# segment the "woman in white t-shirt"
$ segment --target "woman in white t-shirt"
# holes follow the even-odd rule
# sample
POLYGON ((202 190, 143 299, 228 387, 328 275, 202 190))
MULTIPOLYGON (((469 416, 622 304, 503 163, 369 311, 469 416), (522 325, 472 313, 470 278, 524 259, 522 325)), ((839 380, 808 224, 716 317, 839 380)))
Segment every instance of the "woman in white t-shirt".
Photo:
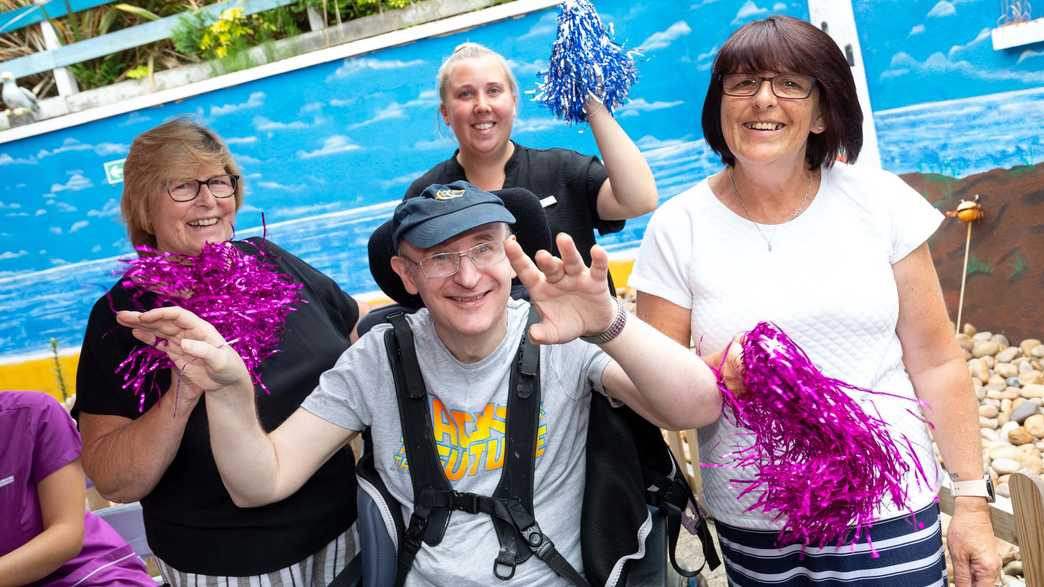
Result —
MULTIPOLYGON (((849 65, 832 38, 810 24, 787 17, 772 17, 746 25, 729 37, 716 58, 702 116, 704 137, 726 164, 722 170, 662 205, 650 222, 630 282, 638 291, 637 315, 683 345, 698 340, 701 349, 720 352, 736 336, 769 319, 786 331, 827 375, 860 386, 924 401, 923 414, 915 401, 859 394, 858 401, 879 411, 895 433, 909 438, 927 479, 922 480, 911 462, 907 504, 880 503, 870 533, 879 556, 873 556, 865 534, 850 548, 778 547, 775 541, 781 523, 765 512, 749 510, 757 495, 739 496, 744 486, 730 480, 752 478, 753 471, 737 467, 732 453, 750 439, 726 416, 699 431, 706 503, 715 517, 731 584, 840 585, 945 585, 946 575, 936 499, 940 478, 924 418, 931 422, 946 466, 966 496, 956 498, 955 513, 948 530, 948 547, 959 586, 993 585, 998 575, 998 561, 985 495, 975 403, 969 375, 951 329, 927 242, 943 217, 899 178, 885 171, 852 166, 862 146, 862 115, 849 65), (925 527, 909 523, 911 509, 925 527)), ((742 391, 741 375, 730 361, 724 372, 730 389, 742 391)), ((719 354, 706 360, 717 366, 719 354)))

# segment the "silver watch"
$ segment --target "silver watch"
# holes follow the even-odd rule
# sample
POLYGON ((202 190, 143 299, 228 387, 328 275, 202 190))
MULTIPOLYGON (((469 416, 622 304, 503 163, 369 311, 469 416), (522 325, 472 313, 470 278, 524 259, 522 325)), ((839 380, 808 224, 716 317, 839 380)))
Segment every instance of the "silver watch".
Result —
POLYGON ((964 496, 985 497, 988 503, 995 503, 995 492, 990 475, 986 474, 980 479, 962 481, 958 481, 956 475, 951 475, 952 485, 951 493, 955 498, 964 496))

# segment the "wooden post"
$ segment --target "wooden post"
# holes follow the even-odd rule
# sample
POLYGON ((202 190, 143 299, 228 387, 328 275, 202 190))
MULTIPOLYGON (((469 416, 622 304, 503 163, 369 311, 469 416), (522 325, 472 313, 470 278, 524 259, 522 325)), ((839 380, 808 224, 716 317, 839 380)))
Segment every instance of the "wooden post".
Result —
POLYGON ((1031 477, 1021 473, 1013 473, 1009 479, 1014 515, 1025 579, 1027 587, 1044 587, 1044 483, 1039 478, 1031 477))

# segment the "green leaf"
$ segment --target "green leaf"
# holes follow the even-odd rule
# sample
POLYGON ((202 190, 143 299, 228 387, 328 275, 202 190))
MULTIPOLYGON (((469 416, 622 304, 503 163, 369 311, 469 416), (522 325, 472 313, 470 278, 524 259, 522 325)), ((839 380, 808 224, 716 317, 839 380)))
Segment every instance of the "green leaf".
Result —
POLYGON ((154 13, 144 8, 139 7, 124 3, 118 3, 113 6, 114 8, 151 21, 159 20, 161 18, 154 13))
POLYGON ((110 7, 104 14, 100 20, 97 33, 97 36, 101 36, 108 33, 109 30, 119 15, 119 11, 110 7))

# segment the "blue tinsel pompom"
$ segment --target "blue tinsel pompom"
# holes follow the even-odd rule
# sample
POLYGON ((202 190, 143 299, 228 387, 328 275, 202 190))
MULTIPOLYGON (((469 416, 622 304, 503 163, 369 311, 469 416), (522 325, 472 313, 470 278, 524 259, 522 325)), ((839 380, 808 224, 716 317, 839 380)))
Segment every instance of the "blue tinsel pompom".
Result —
POLYGON ((625 50, 611 39, 612 31, 607 29, 589 0, 564 0, 558 20, 558 34, 552 48, 549 71, 541 72, 543 80, 534 99, 546 105, 556 116, 569 122, 585 122, 584 104, 590 95, 601 101, 610 112, 625 102, 628 91, 638 78, 632 52, 625 50))

